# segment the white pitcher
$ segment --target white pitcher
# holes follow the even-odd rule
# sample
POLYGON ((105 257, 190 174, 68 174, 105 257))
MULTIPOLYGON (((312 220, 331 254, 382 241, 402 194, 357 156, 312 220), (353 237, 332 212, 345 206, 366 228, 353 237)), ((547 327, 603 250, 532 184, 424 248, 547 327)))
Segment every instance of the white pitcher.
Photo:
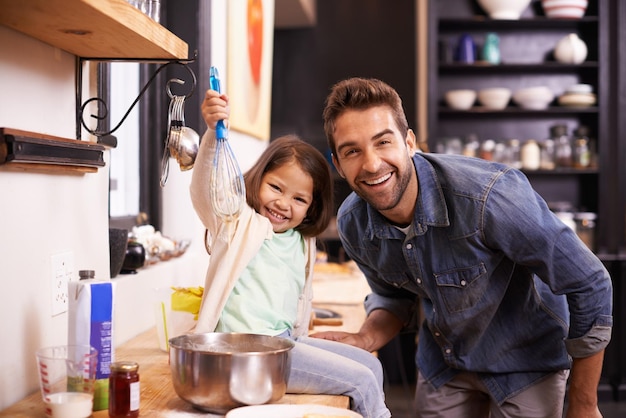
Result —
POLYGON ((576 33, 572 33, 559 40, 554 49, 554 57, 559 62, 567 64, 579 64, 585 61, 588 51, 587 47, 584 41, 578 37, 576 33))

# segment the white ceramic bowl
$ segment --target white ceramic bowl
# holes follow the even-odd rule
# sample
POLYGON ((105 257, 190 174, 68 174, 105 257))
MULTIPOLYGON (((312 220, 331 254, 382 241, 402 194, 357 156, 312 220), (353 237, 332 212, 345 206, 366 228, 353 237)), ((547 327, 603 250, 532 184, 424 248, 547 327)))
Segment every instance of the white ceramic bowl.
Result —
POLYGON ((494 88, 488 88, 479 90, 477 95, 478 101, 483 106, 488 109, 492 109, 499 110, 506 108, 510 100, 512 93, 511 89, 506 88, 502 88, 496 87, 494 88))
POLYGON ((558 101, 561 106, 572 107, 587 107, 592 106, 596 104, 596 95, 592 93, 565 93, 559 97, 558 101))
POLYGON ((477 96, 476 91, 469 89, 459 89, 455 90, 450 90, 445 93, 445 100, 448 106, 453 109, 460 110, 465 110, 470 109, 473 105, 475 101, 477 96))
POLYGON ((563 19, 579 19, 584 16, 588 5, 588 0, 542 0, 542 7, 545 13, 548 18, 563 19))
POLYGON ((478 2, 481 7, 492 19, 509 20, 518 20, 521 15, 530 4, 531 0, 478 0, 478 2))
POLYGON ((585 93, 583 94, 593 93, 593 86, 589 84, 575 84, 570 86, 566 89, 566 93, 585 93))
POLYGON ((546 109, 554 99, 554 94, 547 86, 536 86, 534 87, 523 88, 514 92, 512 98, 515 103, 523 109, 538 110, 546 109))

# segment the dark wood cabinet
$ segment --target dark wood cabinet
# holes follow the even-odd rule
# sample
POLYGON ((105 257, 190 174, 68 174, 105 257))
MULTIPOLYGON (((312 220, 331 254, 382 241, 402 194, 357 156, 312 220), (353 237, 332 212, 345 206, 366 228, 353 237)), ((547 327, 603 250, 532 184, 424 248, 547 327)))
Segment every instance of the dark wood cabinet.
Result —
POLYGON ((576 210, 597 212, 596 251, 611 273, 614 283, 614 336, 606 352, 603 381, 610 389, 613 398, 624 397, 626 378, 626 336, 622 330, 626 321, 626 310, 621 306, 626 299, 624 268, 626 261, 626 120, 621 113, 626 105, 626 82, 622 76, 626 63, 626 47, 622 44, 626 36, 626 4, 619 0, 590 1, 585 17, 575 20, 548 19, 544 14, 539 0, 535 0, 518 20, 491 20, 474 0, 429 0, 428 57, 428 113, 429 149, 438 150, 450 138, 465 139, 470 133, 482 140, 507 141, 513 137, 521 142, 531 138, 540 141, 549 137, 551 125, 566 124, 570 135, 577 126, 587 126, 595 143, 597 154, 597 166, 587 169, 558 169, 526 172, 532 184, 547 202, 566 201, 576 210), (446 106, 443 96, 447 90, 466 88, 476 90, 491 87, 506 87, 512 90, 539 85, 548 86, 555 95, 555 99, 546 110, 525 110, 512 103, 503 110, 485 110, 479 106, 466 110, 454 110, 446 106), (481 63, 465 64, 454 61, 454 49, 462 34, 469 34, 477 44, 477 57, 487 33, 496 33, 500 40, 501 63, 496 65, 481 63), (561 64, 554 59, 553 52, 558 40, 571 33, 576 33, 586 44, 589 53, 582 64, 561 64), (580 83, 592 85, 597 96, 597 105, 583 108, 559 106, 557 98, 571 85, 580 83))

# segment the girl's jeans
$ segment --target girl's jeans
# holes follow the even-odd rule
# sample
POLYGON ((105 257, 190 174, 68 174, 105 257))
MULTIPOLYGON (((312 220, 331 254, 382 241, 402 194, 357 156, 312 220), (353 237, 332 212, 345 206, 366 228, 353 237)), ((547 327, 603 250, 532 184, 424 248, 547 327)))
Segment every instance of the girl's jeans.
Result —
POLYGON ((327 340, 303 336, 295 339, 295 346, 291 352, 291 370, 288 381, 287 392, 293 393, 345 395, 351 398, 353 409, 365 418, 387 418, 392 415, 384 403, 383 380, 383 372, 381 363, 374 355, 362 349, 343 343, 327 340))

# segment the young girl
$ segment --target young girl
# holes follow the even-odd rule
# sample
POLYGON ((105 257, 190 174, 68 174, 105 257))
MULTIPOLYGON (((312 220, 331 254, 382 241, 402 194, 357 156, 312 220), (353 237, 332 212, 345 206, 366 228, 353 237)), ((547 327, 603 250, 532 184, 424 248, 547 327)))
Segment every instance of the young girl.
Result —
POLYGON ((322 154, 313 147, 294 136, 285 136, 272 141, 256 163, 245 175, 247 202, 236 220, 224 222, 213 212, 209 190, 212 161, 216 148, 215 129, 217 121, 229 118, 228 97, 208 89, 202 105, 202 114, 209 128, 203 137, 194 167, 191 185, 191 196, 194 207, 207 230, 211 255, 196 332, 245 332, 290 338, 296 343, 291 352, 291 370, 288 379, 288 393, 295 393, 347 395, 351 398, 353 409, 366 418, 386 418, 392 416, 384 403, 382 366, 377 358, 367 351, 339 342, 307 337, 312 307, 312 280, 316 249, 315 237, 325 229, 330 221, 333 209, 332 181, 329 166, 322 154))

